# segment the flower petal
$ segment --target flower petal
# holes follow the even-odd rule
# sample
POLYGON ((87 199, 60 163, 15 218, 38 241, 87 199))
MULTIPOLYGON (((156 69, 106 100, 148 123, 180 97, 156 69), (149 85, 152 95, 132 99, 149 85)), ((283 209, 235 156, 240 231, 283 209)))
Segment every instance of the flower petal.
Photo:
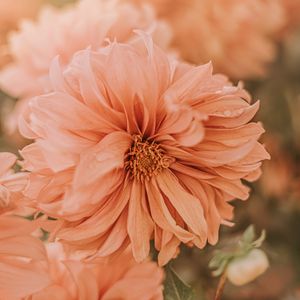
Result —
POLYGON ((149 255, 150 247, 150 240, 154 229, 153 222, 151 218, 147 207, 146 200, 146 196, 144 188, 141 183, 134 181, 132 185, 130 201, 129 202, 128 215, 127 228, 129 236, 131 241, 133 254, 136 260, 139 262, 143 261, 149 255))
POLYGON ((160 189, 168 199, 182 218, 189 228, 201 239, 203 246, 205 245, 207 237, 207 225, 203 214, 203 210, 200 203, 199 199, 198 199, 183 189, 179 182, 171 172, 167 171, 163 172, 157 176, 157 182, 160 189))

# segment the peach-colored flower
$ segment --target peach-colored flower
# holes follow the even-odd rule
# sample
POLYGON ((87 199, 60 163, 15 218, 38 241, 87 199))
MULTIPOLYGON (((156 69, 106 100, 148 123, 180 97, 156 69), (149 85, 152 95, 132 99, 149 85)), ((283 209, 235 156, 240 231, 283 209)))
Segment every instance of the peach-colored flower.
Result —
POLYGON ((22 196, 22 192, 27 184, 28 176, 27 174, 23 172, 15 173, 12 169, 16 162, 17 158, 14 154, 6 152, 1 152, 0 155, 0 214, 10 211, 14 210, 18 207, 20 199, 22 196))
POLYGON ((124 0, 125 2, 146 3, 152 4, 155 8, 159 17, 169 22, 173 31, 173 46, 178 49, 184 59, 190 62, 198 64, 207 62, 212 60, 216 71, 223 72, 231 77, 238 79, 245 79, 260 76, 265 74, 267 64, 273 60, 276 53, 275 36, 285 25, 286 20, 284 11, 281 4, 281 0, 191 0, 124 0))
POLYGON ((98 255, 105 256, 120 251, 129 244, 137 261, 143 261, 149 254, 149 240, 154 239, 156 248, 159 252, 159 263, 164 264, 176 255, 181 242, 203 248, 207 241, 212 244, 217 243, 220 224, 228 224, 232 216, 231 199, 248 199, 249 188, 242 184, 241 179, 251 181, 257 179, 260 174, 261 160, 269 157, 263 147, 257 140, 264 131, 260 123, 249 122, 258 110, 259 101, 250 106, 250 96, 240 87, 234 87, 223 75, 212 75, 211 64, 196 67, 171 60, 164 52, 152 44, 152 39, 143 33, 140 39, 131 44, 119 44, 115 42, 97 52, 87 50, 77 53, 69 67, 63 73, 57 59, 53 62, 50 73, 54 92, 38 97, 30 102, 29 123, 23 122, 21 128, 24 134, 37 141, 23 149, 24 168, 31 171, 31 180, 26 195, 35 201, 38 208, 48 215, 60 219, 59 226, 54 233, 60 240, 74 247, 89 250, 98 250, 98 255))
POLYGON ((9 61, 9 57, 8 52, 6 48, 7 40, 7 35, 10 30, 16 29, 18 23, 22 18, 26 18, 33 17, 37 12, 41 4, 42 0, 13 0, 15 1, 0 0, 0 68, 9 61))
POLYGON ((75 300, 162 300, 162 289, 163 271, 152 262, 146 262, 138 265, 127 252, 112 261, 102 260, 88 263, 80 261, 75 255, 71 256, 66 255, 61 245, 57 243, 50 243, 45 246, 39 239, 33 237, 31 233, 35 225, 31 222, 21 219, 0 217, 0 289, 1 299, 10 300, 44 300, 48 299, 75 300))
POLYGON ((18 104, 14 113, 8 117, 6 124, 9 133, 15 132, 17 128, 17 118, 27 106, 28 98, 49 90, 48 72, 51 61, 55 56, 59 55, 63 65, 67 64, 75 52, 89 47, 96 49, 104 44, 106 39, 117 40, 122 42, 132 39, 134 29, 142 29, 152 31, 156 41, 162 46, 167 46, 169 39, 169 34, 165 24, 161 22, 155 22, 153 11, 148 6, 139 9, 130 4, 120 4, 116 1, 94 0, 82 0, 76 4, 60 9, 46 6, 41 12, 37 22, 25 21, 21 24, 19 31, 12 34, 10 38, 10 52, 14 61, 0 73, 0 87, 9 94, 23 99, 18 104))

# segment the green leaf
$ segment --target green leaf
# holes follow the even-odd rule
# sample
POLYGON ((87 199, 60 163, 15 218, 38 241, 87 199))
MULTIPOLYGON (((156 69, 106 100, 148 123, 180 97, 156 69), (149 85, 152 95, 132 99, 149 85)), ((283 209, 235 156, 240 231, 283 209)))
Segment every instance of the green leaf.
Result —
POLYGON ((250 225, 245 231, 243 234, 241 241, 242 243, 246 244, 250 244, 254 241, 255 237, 255 233, 254 226, 252 225, 250 225))
POLYGON ((261 246, 264 241, 266 237, 266 232, 267 231, 263 230, 259 238, 252 243, 252 246, 256 248, 262 247, 261 246))
POLYGON ((166 276, 166 278, 164 284, 164 300, 196 300, 194 292, 191 287, 184 283, 176 273, 170 266, 166 266, 165 270, 166 276))

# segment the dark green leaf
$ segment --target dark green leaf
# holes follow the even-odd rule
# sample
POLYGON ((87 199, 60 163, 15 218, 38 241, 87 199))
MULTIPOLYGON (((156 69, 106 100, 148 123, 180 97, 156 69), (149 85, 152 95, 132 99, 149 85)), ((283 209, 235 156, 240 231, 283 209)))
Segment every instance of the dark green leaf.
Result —
POLYGON ((165 269, 166 277, 164 285, 164 300, 196 300, 194 292, 191 287, 184 283, 170 266, 167 266, 165 269))

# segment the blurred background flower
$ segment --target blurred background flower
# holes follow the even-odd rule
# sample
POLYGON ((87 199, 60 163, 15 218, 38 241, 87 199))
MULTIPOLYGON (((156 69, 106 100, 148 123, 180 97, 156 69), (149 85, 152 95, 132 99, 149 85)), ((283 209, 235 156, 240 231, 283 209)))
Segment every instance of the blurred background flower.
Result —
POLYGON ((17 28, 19 21, 23 18, 31 18, 35 16, 38 10, 42 3, 42 0, 26 0, 28 1, 20 0, 9 1, 5 0, 0 0, 0 67, 7 63, 10 59, 9 54, 7 50, 7 39, 8 33, 12 30, 17 28))
POLYGON ((293 30, 298 21, 299 14, 299 4, 297 0, 246 0, 242 1, 238 0, 192 0, 188 1, 180 0, 123 0, 140 4, 147 3, 155 8, 159 18, 166 20, 170 24, 173 31, 172 45, 177 50, 183 59, 196 64, 205 63, 212 59, 216 71, 224 73, 235 79, 248 79, 266 75, 268 65, 275 59, 277 51, 277 42, 285 38, 288 33, 293 30))

